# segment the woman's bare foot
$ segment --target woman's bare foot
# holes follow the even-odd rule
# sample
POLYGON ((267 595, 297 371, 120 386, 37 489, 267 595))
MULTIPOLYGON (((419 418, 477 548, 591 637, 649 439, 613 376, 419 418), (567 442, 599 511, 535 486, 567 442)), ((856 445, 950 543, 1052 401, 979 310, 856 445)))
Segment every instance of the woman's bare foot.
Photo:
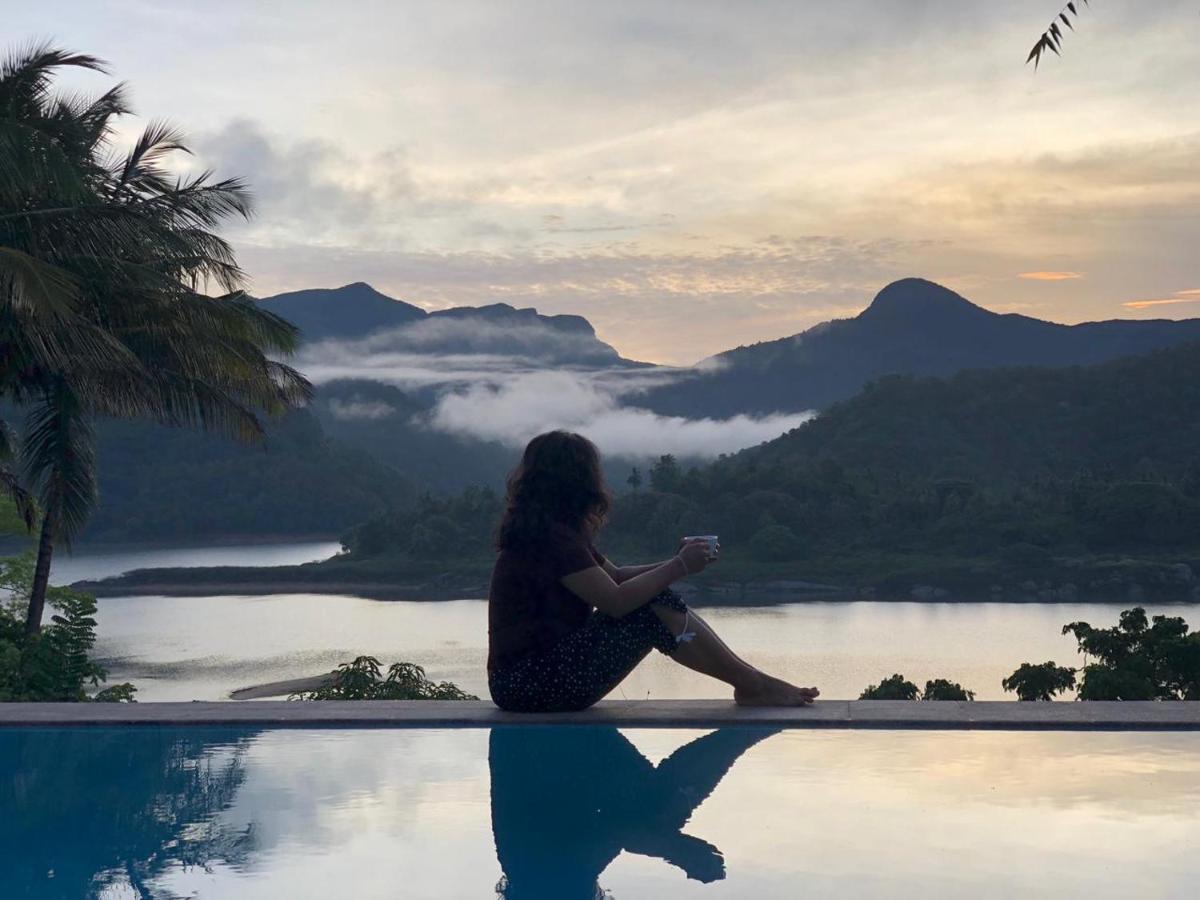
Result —
POLYGON ((736 688, 734 698, 737 705, 754 706, 799 706, 810 705, 819 695, 819 691, 816 687, 801 688, 773 676, 763 675, 759 684, 755 686, 736 688))

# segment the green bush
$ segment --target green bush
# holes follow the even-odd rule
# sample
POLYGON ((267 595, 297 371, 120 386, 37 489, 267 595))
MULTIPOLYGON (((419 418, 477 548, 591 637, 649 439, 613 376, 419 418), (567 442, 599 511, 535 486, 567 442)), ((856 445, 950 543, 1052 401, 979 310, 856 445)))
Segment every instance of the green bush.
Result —
POLYGON ((916 684, 906 680, 903 675, 897 673, 875 685, 866 688, 861 694, 859 699, 866 700, 891 700, 910 701, 919 699, 920 692, 916 684))
POLYGON ((1020 701, 1051 701, 1055 695, 1075 687, 1076 681, 1076 669, 1057 666, 1053 660, 1036 665, 1025 662, 1011 675, 1002 681, 1002 686, 1005 691, 1015 691, 1020 701))
POLYGON ((897 673, 866 689, 859 695, 861 700, 932 701, 973 701, 975 696, 974 692, 965 689, 959 684, 943 678, 928 680, 923 693, 915 683, 909 681, 902 675, 897 673))
MULTIPOLYGON (((1191 632, 1184 618, 1158 615, 1150 619, 1143 608, 1136 607, 1121 612, 1117 626, 1097 629, 1086 622, 1074 622, 1063 626, 1062 634, 1074 634, 1080 652, 1090 661, 1082 669, 1077 698, 1081 700, 1200 700, 1200 632, 1191 632)), ((1048 662, 1037 665, 1025 663, 1001 683, 1006 691, 1016 691, 1020 700, 1050 700, 1055 695, 1076 686, 1077 670, 1048 662)))
POLYGON ((1184 618, 1158 615, 1149 620, 1143 608, 1137 607, 1122 612, 1117 626, 1104 629, 1096 628, 1085 622, 1074 622, 1063 627, 1063 634, 1072 633, 1076 637, 1079 651, 1095 661, 1084 667, 1079 692, 1080 700, 1200 700, 1200 632, 1190 632, 1184 618))
POLYGON ((960 684, 952 682, 947 679, 940 678, 927 681, 921 698, 926 701, 973 701, 975 697, 974 692, 963 688, 960 684))
POLYGON ((33 578, 33 555, 28 553, 14 558, 0 559, 0 593, 5 597, 0 603, 0 701, 69 701, 132 702, 135 688, 129 683, 110 686, 89 697, 86 689, 98 687, 107 678, 107 672, 88 657, 95 641, 95 600, 91 595, 61 587, 50 587, 47 597, 47 603, 57 611, 39 633, 28 637, 24 632, 24 619, 33 578))
POLYGON ((359 656, 352 662, 340 665, 331 683, 314 691, 295 694, 289 699, 308 700, 478 700, 476 696, 468 694, 450 682, 434 683, 427 679, 423 668, 412 663, 398 662, 389 667, 386 677, 382 677, 381 665, 374 656, 359 656))

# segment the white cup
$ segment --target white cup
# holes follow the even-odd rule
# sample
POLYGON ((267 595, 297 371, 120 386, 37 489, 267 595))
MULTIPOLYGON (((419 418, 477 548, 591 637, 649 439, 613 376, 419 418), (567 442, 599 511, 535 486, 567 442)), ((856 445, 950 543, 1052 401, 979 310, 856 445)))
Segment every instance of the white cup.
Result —
POLYGON ((696 536, 686 536, 682 539, 687 543, 698 542, 704 542, 707 546, 708 556, 710 559, 714 557, 719 539, 718 535, 700 535, 696 536))

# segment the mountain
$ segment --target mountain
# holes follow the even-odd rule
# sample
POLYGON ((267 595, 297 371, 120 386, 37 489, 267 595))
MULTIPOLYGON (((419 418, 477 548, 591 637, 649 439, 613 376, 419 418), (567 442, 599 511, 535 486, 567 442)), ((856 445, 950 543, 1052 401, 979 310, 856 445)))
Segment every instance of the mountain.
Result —
POLYGON ((356 340, 372 338, 371 350, 431 354, 471 354, 509 356, 555 365, 566 364, 586 366, 631 365, 613 347, 599 340, 586 318, 574 315, 542 315, 532 308, 518 308, 502 303, 473 307, 458 307, 431 312, 385 295, 360 282, 333 289, 313 289, 282 294, 258 300, 261 306, 298 326, 306 343, 316 343, 327 339, 356 340))
POLYGON ((280 294, 259 300, 262 307, 291 322, 300 329, 305 340, 311 341, 331 338, 348 339, 360 337, 380 329, 400 327, 425 318, 427 314, 423 309, 386 296, 363 282, 357 282, 334 289, 311 289, 280 294))
POLYGON ((886 286, 868 308, 854 318, 823 323, 797 335, 723 352, 699 365, 696 375, 650 391, 638 403, 661 414, 720 417, 822 408, 853 395, 871 381, 890 374, 949 375, 966 369, 1024 365, 1065 366, 1096 363, 1200 338, 1200 320, 1115 320, 1067 326, 1016 314, 997 314, 980 307, 948 289, 924 279, 908 278, 886 286))

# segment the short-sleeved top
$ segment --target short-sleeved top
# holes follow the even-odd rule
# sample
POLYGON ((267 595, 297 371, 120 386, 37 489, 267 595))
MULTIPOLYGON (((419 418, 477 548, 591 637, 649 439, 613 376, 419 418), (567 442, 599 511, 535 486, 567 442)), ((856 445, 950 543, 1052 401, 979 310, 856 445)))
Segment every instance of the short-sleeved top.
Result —
POLYGON ((560 639, 583 625, 594 608, 560 583, 562 577, 605 563, 605 559, 587 538, 564 527, 555 527, 541 546, 523 551, 501 550, 493 570, 489 594, 489 641, 488 672, 500 670, 531 654, 548 649, 560 639))

